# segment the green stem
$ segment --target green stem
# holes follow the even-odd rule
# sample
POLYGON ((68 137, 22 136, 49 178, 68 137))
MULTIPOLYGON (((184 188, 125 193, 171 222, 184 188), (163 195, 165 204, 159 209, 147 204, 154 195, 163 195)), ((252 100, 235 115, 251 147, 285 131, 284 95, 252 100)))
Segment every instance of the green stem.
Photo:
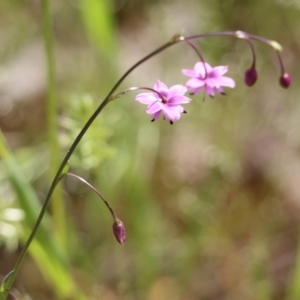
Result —
MULTIPOLYGON (((58 168, 60 159, 58 142, 57 135, 58 137, 57 118, 57 105, 56 88, 55 69, 54 46, 51 25, 51 21, 49 0, 42 0, 43 33, 47 63, 47 119, 48 141, 50 156, 50 173, 49 171, 50 179, 54 177, 58 168)), ((65 211, 61 187, 57 187, 55 191, 51 207, 52 209, 52 214, 56 230, 57 238, 61 245, 64 245, 66 238, 66 234, 65 211)))

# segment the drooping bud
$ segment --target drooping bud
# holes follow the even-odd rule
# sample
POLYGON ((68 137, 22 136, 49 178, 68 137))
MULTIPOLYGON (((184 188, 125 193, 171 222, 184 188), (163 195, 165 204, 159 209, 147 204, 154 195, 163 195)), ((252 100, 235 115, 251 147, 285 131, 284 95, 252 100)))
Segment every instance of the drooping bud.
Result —
POLYGON ((280 85, 284 88, 288 88, 290 85, 292 80, 290 75, 287 73, 285 73, 280 77, 279 81, 280 85))
POLYGON ((126 234, 125 227, 123 223, 123 222, 118 219, 115 219, 113 226, 113 232, 118 242, 122 245, 125 243, 126 238, 126 234))
POLYGON ((247 69, 244 76, 244 80, 247 86, 253 86, 257 80, 258 76, 257 71, 256 72, 255 68, 251 67, 252 68, 247 69))

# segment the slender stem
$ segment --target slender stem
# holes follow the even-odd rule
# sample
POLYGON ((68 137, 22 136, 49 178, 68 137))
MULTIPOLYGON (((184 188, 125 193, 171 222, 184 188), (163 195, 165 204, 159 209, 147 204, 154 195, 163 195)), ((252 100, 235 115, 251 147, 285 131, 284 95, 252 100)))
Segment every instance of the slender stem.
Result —
POLYGON ((281 47, 280 46, 278 43, 266 38, 255 35, 240 31, 225 31, 223 32, 217 32, 213 33, 203 34, 194 35, 187 37, 183 38, 186 40, 192 40, 205 38, 220 37, 232 37, 244 39, 250 39, 254 40, 267 44, 271 46, 275 49, 273 44, 277 44, 277 47, 281 47))
POLYGON ((117 219, 117 218, 113 210, 107 201, 104 197, 97 189, 84 179, 81 177, 75 174, 71 173, 64 174, 75 178, 81 181, 94 191, 100 198, 105 204, 109 210, 112 215, 112 216, 115 222, 117 219))
POLYGON ((131 91, 142 90, 147 90, 151 91, 159 96, 160 99, 164 99, 163 95, 154 89, 146 87, 132 87, 127 89, 126 89, 116 94, 112 97, 111 96, 110 100, 113 100, 120 97, 121 96, 122 96, 126 93, 131 91))
POLYGON ((256 56, 254 46, 251 40, 249 39, 245 39, 249 46, 251 50, 252 56, 252 60, 253 60, 251 68, 254 70, 255 70, 256 66, 256 56))
POLYGON ((279 62, 280 67, 281 75, 284 75, 285 74, 285 70, 281 56, 279 51, 276 51, 276 52, 279 62))
MULTIPOLYGON (((57 106, 56 88, 55 69, 54 46, 51 25, 51 21, 49 0, 42 0, 43 32, 46 56, 47 64, 47 119, 48 141, 50 156, 50 173, 49 171, 50 179, 54 177, 58 168, 60 159, 58 142, 57 137, 58 133, 57 122, 57 106)), ((55 191, 51 208, 57 235, 59 243, 64 244, 66 240, 66 229, 64 203, 61 189, 59 186, 55 191)))
POLYGON ((203 64, 203 65, 205 72, 205 78, 206 78, 208 73, 207 70, 204 58, 203 57, 203 56, 197 47, 191 42, 187 39, 185 39, 185 41, 189 46, 193 48, 193 49, 196 53, 198 56, 200 60, 203 64))

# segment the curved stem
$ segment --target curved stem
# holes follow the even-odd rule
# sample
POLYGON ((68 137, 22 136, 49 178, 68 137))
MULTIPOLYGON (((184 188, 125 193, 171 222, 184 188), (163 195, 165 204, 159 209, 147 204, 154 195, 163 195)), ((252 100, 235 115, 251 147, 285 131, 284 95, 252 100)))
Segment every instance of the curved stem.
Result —
POLYGON ((109 210, 112 215, 112 216, 115 222, 118 219, 115 214, 113 210, 107 201, 103 196, 97 189, 84 179, 81 177, 75 174, 71 173, 67 173, 63 175, 67 175, 75 178, 79 180, 85 184, 96 193, 105 204, 109 210))
POLYGON ((245 39, 249 46, 251 50, 253 62, 252 63, 251 69, 252 67, 253 71, 256 67, 256 56, 254 46, 252 42, 250 41, 252 40, 246 39, 245 39))
POLYGON ((233 37, 243 39, 250 39, 258 41, 267 44, 273 48, 278 50, 281 49, 281 45, 276 42, 272 40, 262 37, 244 32, 240 31, 226 31, 222 32, 219 32, 204 34, 193 35, 188 37, 182 38, 185 40, 192 40, 205 38, 218 37, 233 37))
POLYGON ((276 51, 276 52, 279 62, 280 67, 281 75, 284 75, 285 74, 285 70, 281 56, 279 51, 276 51))
POLYGON ((110 101, 111 101, 122 96, 126 93, 131 91, 140 90, 147 90, 151 91, 159 96, 160 99, 163 99, 164 98, 162 94, 155 90, 151 88, 145 87, 132 87, 127 89, 126 89, 116 94, 111 97, 110 96, 110 101))
POLYGON ((203 65, 205 72, 205 78, 206 78, 208 73, 207 70, 204 58, 203 57, 203 56, 197 47, 187 39, 185 39, 185 41, 196 53, 200 59, 200 60, 203 64, 203 65))

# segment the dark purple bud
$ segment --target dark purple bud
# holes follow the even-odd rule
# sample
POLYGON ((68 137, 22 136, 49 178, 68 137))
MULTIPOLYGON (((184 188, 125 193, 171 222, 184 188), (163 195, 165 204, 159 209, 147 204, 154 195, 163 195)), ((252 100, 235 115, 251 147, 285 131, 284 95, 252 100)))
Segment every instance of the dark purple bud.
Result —
POLYGON ((251 69, 246 70, 244 77, 244 80, 247 86, 253 86, 255 83, 258 77, 257 71, 253 68, 249 68, 251 69))
POLYGON ((279 83, 280 81, 280 85, 284 88, 288 88, 290 85, 292 80, 290 75, 288 73, 284 73, 280 78, 279 83))
POLYGON ((122 245, 125 243, 126 238, 126 234, 125 227, 123 223, 123 222, 118 219, 115 219, 115 221, 113 225, 113 231, 116 238, 118 242, 122 245))

